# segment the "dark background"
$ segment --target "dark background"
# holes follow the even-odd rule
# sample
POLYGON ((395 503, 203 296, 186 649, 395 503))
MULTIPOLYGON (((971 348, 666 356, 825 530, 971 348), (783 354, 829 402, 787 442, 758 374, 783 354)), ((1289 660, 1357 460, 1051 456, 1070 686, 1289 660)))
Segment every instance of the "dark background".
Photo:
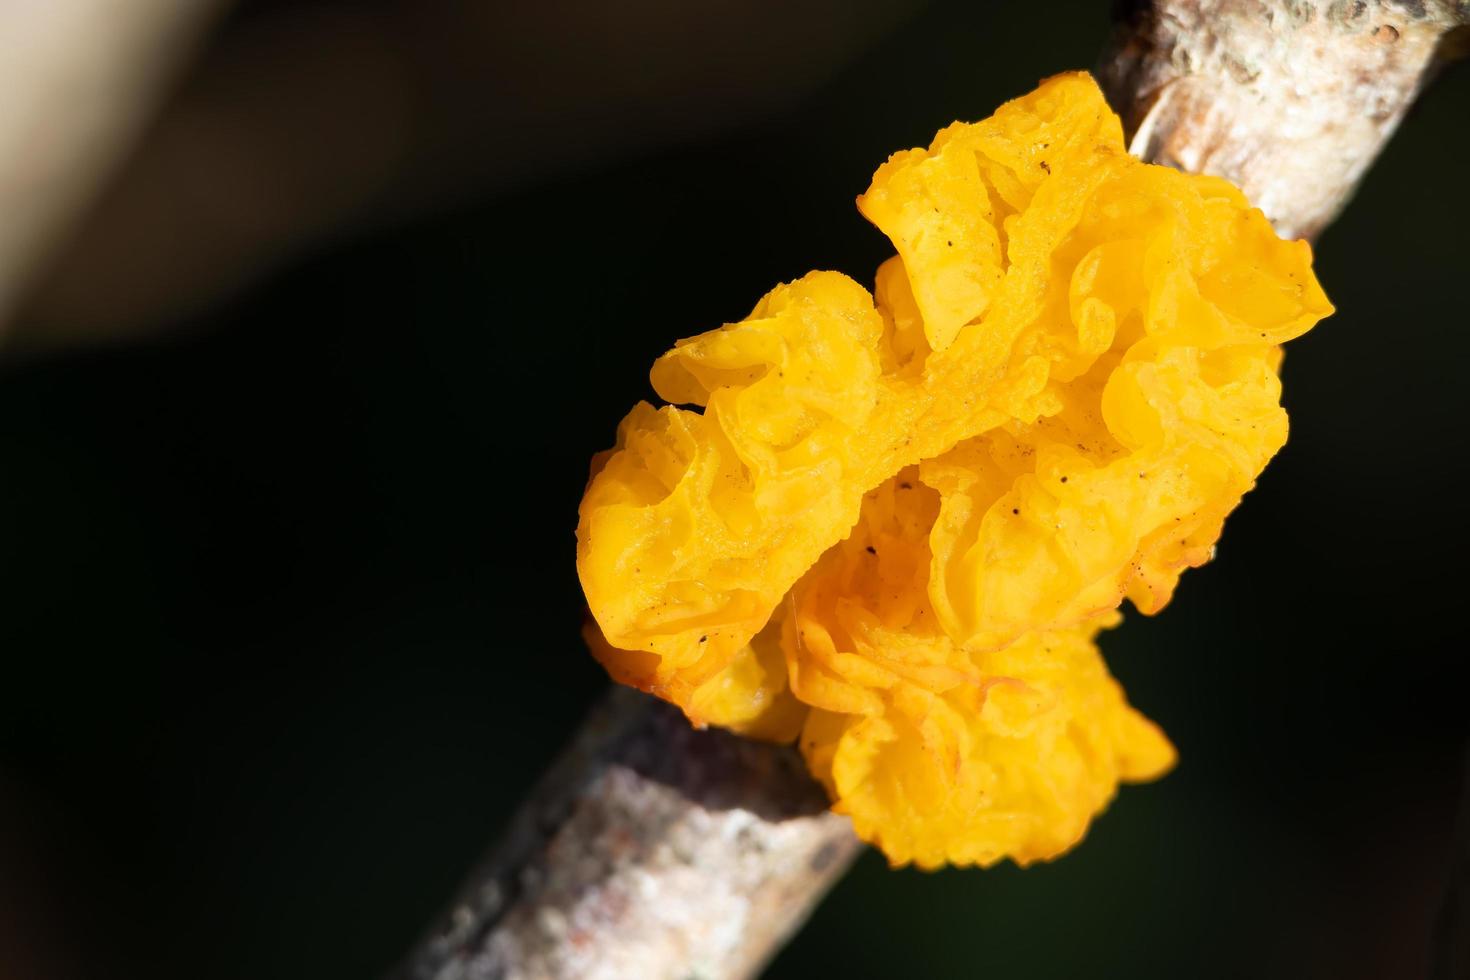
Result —
MULTIPOLYGON (((889 248, 851 206, 878 162, 956 118, 976 119, 1053 71, 1093 65, 1110 23, 1105 3, 715 3, 698 10, 644 0, 612 5, 313 4, 247 3, 222 23, 147 137, 35 290, 0 369, 0 977, 375 977, 405 950, 607 682, 579 644, 573 526, 588 461, 646 385, 648 363, 674 339, 741 317, 769 286, 821 266, 867 278, 889 248)), ((1284 367, 1292 440, 1229 524, 1215 563, 1187 575, 1171 608, 1105 636, 1106 654, 1133 701, 1174 738, 1183 761, 1162 783, 1125 789, 1078 850, 1050 866, 895 873, 869 853, 768 971, 770 977, 1420 977, 1448 872, 1467 730, 1462 615, 1466 542, 1466 228, 1470 223, 1470 71, 1454 70, 1424 97, 1319 250, 1319 275, 1340 313, 1291 347, 1284 367)))

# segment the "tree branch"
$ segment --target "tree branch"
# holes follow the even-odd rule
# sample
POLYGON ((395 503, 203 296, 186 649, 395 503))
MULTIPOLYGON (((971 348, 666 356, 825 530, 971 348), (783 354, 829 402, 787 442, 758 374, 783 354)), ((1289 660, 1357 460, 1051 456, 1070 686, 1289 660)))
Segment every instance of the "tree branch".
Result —
POLYGON ((162 88, 222 0, 35 0, 0 5, 0 63, 5 66, 5 84, 0 87, 0 205, 6 218, 0 224, 0 318, 8 312, 28 277, 88 200, 141 127, 162 88))
POLYGON ((1101 63, 1099 79, 1130 134, 1130 151, 1145 159, 1187 171, 1223 175, 1239 186, 1285 237, 1314 238, 1338 213, 1435 68, 1454 51, 1446 39, 1470 18, 1470 2, 1458 0, 1159 0, 1129 6, 1101 63))
MULTIPOLYGON (((468 980, 472 978, 738 978, 752 976, 797 927, 858 852, 858 844, 845 820, 823 812, 825 800, 793 750, 744 741, 721 731, 693 732, 675 709, 620 689, 589 720, 571 747, 517 815, 507 836, 401 971, 404 980, 468 980)), ((1185 169, 1220 174, 1238 183, 1286 236, 1314 236, 1332 220, 1398 123, 1444 50, 1445 33, 1466 22, 1467 3, 1424 0, 1157 0, 1128 9, 1099 72, 1139 156, 1185 169)))
POLYGON ((402 980, 468 980, 472 978, 737 978, 755 975, 846 868, 860 848, 846 819, 828 813, 824 791, 812 781, 794 748, 756 743, 719 730, 695 731, 677 709, 627 688, 616 687, 593 712, 576 738, 531 794, 493 854, 471 876, 458 899, 401 971, 402 980))

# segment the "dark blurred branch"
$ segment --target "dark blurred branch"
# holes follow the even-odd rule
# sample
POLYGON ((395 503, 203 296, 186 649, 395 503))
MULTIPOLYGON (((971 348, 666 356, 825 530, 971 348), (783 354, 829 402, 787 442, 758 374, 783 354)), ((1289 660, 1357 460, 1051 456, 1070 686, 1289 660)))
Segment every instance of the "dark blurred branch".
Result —
MULTIPOLYGON (((543 0, 537 3, 466 3, 461 0, 293 0, 239 9, 140 147, 36 284, 10 330, 17 346, 38 347, 136 335, 195 315, 326 241, 587 166, 643 153, 766 117, 821 85, 923 0, 706 0, 543 0)), ((198 5, 209 0, 138 0, 138 8, 198 5)))
POLYGON ((0 4, 0 65, 4 65, 4 85, 0 85, 0 256, 0 319, 8 314, 28 280, 130 145, 163 87, 215 9, 225 0, 43 0, 0 4))

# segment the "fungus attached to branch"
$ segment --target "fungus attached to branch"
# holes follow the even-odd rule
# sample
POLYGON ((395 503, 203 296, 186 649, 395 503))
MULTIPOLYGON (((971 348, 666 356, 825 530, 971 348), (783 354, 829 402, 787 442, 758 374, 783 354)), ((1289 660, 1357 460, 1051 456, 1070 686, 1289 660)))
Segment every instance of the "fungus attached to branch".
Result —
POLYGON ((598 458, 580 510, 578 570, 596 624, 588 629, 594 651, 615 678, 678 704, 692 721, 799 745, 838 809, 894 862, 978 864, 1051 858, 1073 845, 1122 780, 1153 778, 1171 765, 1174 752, 1160 732, 1128 706, 1091 640, 1125 597, 1146 614, 1167 604, 1182 569, 1208 561, 1223 521, 1287 437, 1277 376, 1281 347, 1330 312, 1304 242, 1285 242, 1229 182, 1145 164, 1125 153, 1121 125, 1087 74, 1061 74, 979 123, 951 125, 926 149, 895 154, 857 203, 899 252, 879 269, 874 294, 838 272, 816 272, 771 291, 745 320, 680 342, 654 365, 651 382, 668 407, 639 404, 621 423, 616 448, 598 458))

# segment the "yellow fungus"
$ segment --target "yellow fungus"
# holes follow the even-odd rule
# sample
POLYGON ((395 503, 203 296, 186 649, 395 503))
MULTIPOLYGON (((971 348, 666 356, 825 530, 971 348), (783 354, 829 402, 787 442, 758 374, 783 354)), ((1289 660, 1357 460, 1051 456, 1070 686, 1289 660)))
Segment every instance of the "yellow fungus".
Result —
POLYGON ((650 380, 668 406, 637 405, 620 426, 616 447, 598 458, 579 513, 578 570, 592 615, 591 647, 613 676, 679 704, 691 720, 781 742, 795 738, 839 809, 895 862, 926 866, 1051 858, 1077 841, 1121 780, 1152 778, 1173 762, 1168 741, 1128 706, 1091 640, 1125 597, 1146 614, 1166 604, 1183 569, 1208 560, 1223 521, 1287 437, 1278 376, 1280 346, 1331 312, 1303 242, 1284 242, 1228 182, 1144 164, 1124 152, 1121 128, 1089 75, 1061 74, 979 123, 948 126, 928 148, 900 152, 879 168, 858 206, 899 252, 879 268, 873 294, 838 272, 815 272, 769 292, 746 319, 682 341, 655 363, 650 380))

